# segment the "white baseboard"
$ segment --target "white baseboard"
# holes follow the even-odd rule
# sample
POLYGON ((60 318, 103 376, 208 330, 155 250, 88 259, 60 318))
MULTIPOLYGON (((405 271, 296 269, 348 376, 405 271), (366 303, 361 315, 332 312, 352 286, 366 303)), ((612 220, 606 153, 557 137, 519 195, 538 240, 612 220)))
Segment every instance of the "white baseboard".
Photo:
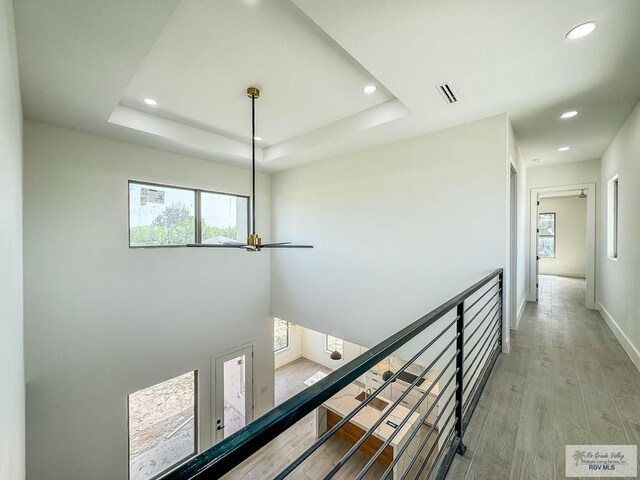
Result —
MULTIPOLYGON (((300 353, 284 361, 280 364, 277 364, 277 362, 274 362, 274 369, 276 369, 284 366, 289 364, 290 363, 303 357, 303 353, 300 353)), ((277 357, 277 352, 276 354, 276 359, 277 357)))
POLYGON ((561 272, 557 273, 543 273, 541 271, 539 275, 552 276, 560 277, 577 278, 586 279, 586 274, 582 273, 561 272))
POLYGON ((597 308, 601 313, 606 322, 609 326, 639 371, 640 369, 640 352, 621 329, 610 314, 602 304, 596 301, 597 308))

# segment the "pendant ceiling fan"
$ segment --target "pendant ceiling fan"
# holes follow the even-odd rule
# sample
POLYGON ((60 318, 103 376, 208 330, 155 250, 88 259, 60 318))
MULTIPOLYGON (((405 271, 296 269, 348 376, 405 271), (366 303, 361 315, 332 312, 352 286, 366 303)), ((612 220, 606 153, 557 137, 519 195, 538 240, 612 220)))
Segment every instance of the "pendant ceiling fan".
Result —
POLYGON ((252 107, 252 133, 251 137, 252 141, 252 192, 251 199, 252 203, 251 212, 251 232, 248 237, 246 243, 240 242, 225 242, 217 244, 189 244, 188 247, 221 248, 232 248, 245 249, 248 251, 259 251, 264 248, 313 248, 313 245, 297 245, 290 242, 279 242, 263 244, 261 238, 256 232, 256 211, 255 207, 256 201, 255 184, 255 144, 256 140, 255 123, 255 101, 260 97, 260 92, 258 88, 250 86, 247 90, 247 96, 251 99, 252 107))

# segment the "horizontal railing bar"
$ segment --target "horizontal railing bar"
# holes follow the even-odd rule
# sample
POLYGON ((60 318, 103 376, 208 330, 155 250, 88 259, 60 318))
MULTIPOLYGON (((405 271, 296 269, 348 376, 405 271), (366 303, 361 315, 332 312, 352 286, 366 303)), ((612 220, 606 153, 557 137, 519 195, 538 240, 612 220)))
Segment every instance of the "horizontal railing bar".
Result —
MULTIPOLYGON (((381 477, 381 479, 385 479, 391 471, 409 446, 415 436, 420 430, 420 428, 415 428, 403 445, 396 456, 389 465, 381 477)), ((455 391, 460 386, 456 383, 453 389, 453 393, 452 393, 439 414, 438 419, 443 412, 444 412, 451 401, 456 396, 455 391)), ((437 403, 434 402, 425 414, 420 417, 420 426, 428 417, 428 416, 437 403)), ((436 427, 437 419, 431 426, 425 438, 425 440, 429 438, 436 427)), ((453 373, 452 377, 456 377, 457 369, 453 373)), ((455 407, 451 410, 455 411, 455 407)))
MULTIPOLYGON (((499 321, 498 314, 501 310, 497 310, 494 315, 488 323, 489 323, 485 331, 482 335, 469 351, 464 353, 466 354, 465 363, 475 349, 481 343, 482 339, 486 338, 486 332, 492 331, 496 324, 500 323, 499 321), (494 321, 497 319, 498 317, 498 321, 494 321)), ((477 353, 472 361, 468 363, 469 369, 473 364, 477 357, 477 353)))
MULTIPOLYGON (((419 408, 422 403, 429 395, 433 387, 440 379, 456 358, 457 353, 453 356, 445 366, 429 388, 410 410, 406 416, 382 445, 378 449, 359 473, 354 480, 361 480, 367 472, 373 465, 379 456, 383 453, 385 449, 393 440, 408 421, 411 415, 419 408)), ((450 377, 450 378, 446 384, 441 390, 436 400, 431 406, 436 405, 437 401, 455 377, 455 375, 450 377)), ((427 411, 427 418, 429 414, 427 411)))
MULTIPOLYGON (((488 348, 483 352, 482 356, 482 360, 477 364, 471 377, 472 378, 476 375, 476 371, 479 367, 477 366, 482 365, 482 368, 476 379, 471 385, 471 390, 463 406, 463 410, 467 406, 478 385, 478 382, 482 375, 488 363, 492 353, 492 349, 488 348)), ((489 346, 495 345, 498 350, 500 349, 500 345, 499 340, 497 343, 493 341, 489 343, 489 346)), ((494 338, 497 332, 498 334, 498 341, 500 337, 500 327, 493 332, 494 338)), ((468 387, 470 382, 465 385, 468 387)))
POLYGON ((470 310, 485 296, 493 290, 493 288, 500 285, 499 281, 489 287, 484 293, 469 306, 465 308, 464 313, 466 313, 470 310))
MULTIPOLYGON (((438 480, 445 480, 449 469, 453 460, 453 458, 456 454, 460 445, 464 445, 462 440, 463 439, 454 434, 451 438, 444 442, 444 446, 443 450, 446 450, 447 453, 438 470, 435 479, 438 480)), ((454 433, 457 430, 453 429, 454 433)))
MULTIPOLYGON (((330 472, 324 477, 327 480, 333 477, 338 471, 370 436, 402 401, 418 383, 431 369, 457 339, 459 334, 457 334, 432 362, 429 367, 425 368, 419 377, 415 379, 412 383, 390 407, 385 412, 357 441, 334 466, 330 472)), ((429 388, 428 392, 420 398, 420 404, 423 398, 427 398, 436 382, 433 382, 429 388)), ((403 420, 403 425, 407 421, 412 411, 403 420)), ((397 426, 394 431, 394 436, 402 426, 397 426)), ((379 449, 380 453, 383 451, 379 449)))
POLYGON ((433 310, 332 373, 276 407, 230 436, 168 473, 164 478, 172 480, 190 480, 199 478, 220 478, 261 448, 355 380, 372 367, 407 343, 470 296, 503 272, 501 268, 493 271, 482 279, 433 310))
MULTIPOLYGON (((286 467, 276 478, 278 480, 286 478, 292 472, 305 460, 330 438, 336 432, 349 421, 359 412, 363 409, 381 392, 389 385, 430 347, 446 333, 457 321, 457 317, 425 346, 379 387, 359 405, 319 438, 304 452, 286 467)), ((431 369, 436 362, 446 351, 459 335, 457 333, 454 338, 432 363, 427 369, 431 369)), ((400 403, 397 401, 394 406, 400 403)), ((416 383, 420 379, 415 379, 416 383)))
POLYGON ((464 327, 465 329, 469 326, 470 326, 473 321, 481 314, 484 309, 491 301, 495 299, 496 296, 500 294, 502 290, 498 289, 495 293, 476 313, 469 321, 467 321, 464 327))
MULTIPOLYGON (((431 453, 435 447, 438 443, 438 441, 449 423, 455 412, 457 406, 457 402, 455 402, 445 422, 438 429, 438 434, 435 439, 433 444, 429 451, 429 454, 424 458, 428 459, 430 457, 431 453)), ((422 452, 428 441, 430 436, 430 432, 422 441, 416 451, 416 453, 410 464, 407 467, 405 471, 401 477, 401 480, 405 480, 408 475, 415 464, 419 457, 419 453, 422 452)), ((422 467, 415 478, 419 478, 420 475, 426 464, 426 460, 422 467)), ((438 423, 435 421, 434 425, 438 423)), ((446 406, 445 408, 442 410, 446 410, 446 406)))
MULTIPOLYGON (((480 350, 477 352, 477 356, 480 360, 476 363, 472 363, 470 367, 466 369, 463 375, 465 382, 465 387, 469 388, 468 387, 470 382, 475 376, 479 366, 484 366, 484 363, 488 357, 487 353, 491 349, 485 349, 484 351, 480 350), (471 369, 472 365, 474 368, 472 373, 470 373, 471 369), (467 374, 469 375, 467 378, 467 374)), ((488 334, 483 344, 483 349, 485 346, 487 341, 489 341, 489 345, 491 345, 497 341, 497 337, 499 333, 498 329, 492 330, 489 335, 488 334)), ((463 394, 465 391, 463 388, 463 394)), ((474 362, 476 360, 474 357, 474 362)))
POLYGON ((492 350, 491 348, 486 351, 485 361, 481 364, 483 365, 478 377, 471 387, 471 390, 464 403, 463 408, 463 412, 471 402, 480 384, 480 381, 485 373, 485 371, 489 364, 493 353, 498 347, 498 345, 495 346, 497 347, 492 350))
MULTIPOLYGON (((429 472, 427 478, 430 478, 431 474, 436 470, 437 466, 442 454, 448 449, 442 447, 437 454, 432 464, 429 472)), ((422 472, 427 463, 427 461, 430 457, 432 452, 430 451, 428 456, 418 472, 414 480, 419 479, 422 472)), ((443 442, 444 445, 448 444, 452 436, 455 432, 455 428, 452 428, 447 435, 446 439, 443 442)), ((438 444, 434 442, 434 444, 431 448, 431 450, 438 444)))
POLYGON ((499 301, 494 304, 480 323, 478 324, 473 332, 467 336, 465 336, 465 339, 464 344, 466 345, 471 339, 478 331, 483 324, 485 319, 489 317, 492 313, 494 310, 496 306, 500 306, 501 309, 501 302, 499 301))
MULTIPOLYGON (((480 356, 481 360, 474 364, 474 369, 470 374, 468 378, 472 380, 475 376, 479 368, 483 368, 491 348, 486 348, 492 346, 493 344, 497 344, 499 336, 499 329, 494 329, 496 330, 492 330, 491 334, 487 336, 478 354, 480 356)), ((465 388, 463 388, 463 393, 466 393, 466 391, 470 386, 474 386, 476 382, 465 382, 465 388)))
MULTIPOLYGON (((499 337, 499 334, 500 330, 496 329, 493 334, 492 336, 487 338, 484 343, 487 344, 487 342, 490 338, 493 340, 497 340, 496 336, 497 337, 499 337)), ((475 367, 473 372, 469 378, 473 378, 480 365, 483 363, 479 362, 475 367)), ((464 386, 463 390, 463 394, 466 393, 468 387, 469 387, 470 383, 468 383, 464 386)), ((490 350, 486 349, 484 352, 483 357, 490 350)), ((484 344, 481 348, 481 351, 486 348, 484 344)), ((490 346, 491 344, 490 342, 488 345, 490 346)))
POLYGON ((475 395, 476 388, 483 390, 494 367, 496 361, 500 353, 500 346, 498 345, 491 355, 484 368, 479 380, 474 387, 474 393, 469 397, 470 401, 465 402, 465 405, 463 417, 463 431, 465 431, 474 412, 481 395, 475 395))

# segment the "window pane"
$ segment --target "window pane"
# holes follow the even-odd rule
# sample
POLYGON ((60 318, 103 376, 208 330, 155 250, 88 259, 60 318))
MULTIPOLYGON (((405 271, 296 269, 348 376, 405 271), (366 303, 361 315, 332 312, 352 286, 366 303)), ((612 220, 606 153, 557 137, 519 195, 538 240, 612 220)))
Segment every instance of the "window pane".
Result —
POLYGON ((341 354, 344 354, 343 340, 326 334, 325 339, 325 344, 326 342, 325 349, 329 352, 337 351, 341 354))
POLYGON ((160 186, 129 183, 129 208, 130 246, 151 246, 184 245, 195 242, 195 191, 160 186))
POLYGON ((221 243, 231 241, 246 241, 248 234, 248 199, 245 197, 205 192, 201 192, 201 213, 202 243, 221 243))
POLYGON ((551 213, 547 214, 539 214, 539 233, 542 235, 555 235, 555 215, 551 213))
POLYGON ((134 480, 147 480, 170 468, 195 453, 196 443, 195 424, 196 372, 188 373, 129 395, 129 479, 134 480))
POLYGON ((555 257, 555 236, 539 236, 538 251, 538 255, 541 257, 555 257))
POLYGON ((289 327, 288 322, 278 319, 274 319, 274 351, 276 352, 285 348, 289 347, 289 327))

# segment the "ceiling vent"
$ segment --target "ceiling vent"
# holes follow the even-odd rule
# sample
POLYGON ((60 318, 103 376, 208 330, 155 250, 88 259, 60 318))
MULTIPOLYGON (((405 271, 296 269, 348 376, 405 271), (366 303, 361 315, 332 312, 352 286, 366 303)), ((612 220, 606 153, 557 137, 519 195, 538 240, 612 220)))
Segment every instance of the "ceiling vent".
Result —
POLYGON ((443 83, 436 87, 446 102, 450 104, 456 103, 459 100, 451 84, 449 83, 443 83))

